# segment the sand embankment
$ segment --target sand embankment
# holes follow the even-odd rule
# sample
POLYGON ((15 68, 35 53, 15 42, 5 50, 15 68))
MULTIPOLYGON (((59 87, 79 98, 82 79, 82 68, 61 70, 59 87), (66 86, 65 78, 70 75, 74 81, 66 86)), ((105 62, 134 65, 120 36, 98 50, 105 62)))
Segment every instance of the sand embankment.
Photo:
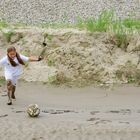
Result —
POLYGON ((48 46, 46 51, 44 60, 38 63, 30 63, 25 67, 24 72, 22 79, 29 81, 41 81, 47 83, 52 83, 61 84, 65 83, 78 85, 94 84, 98 84, 131 83, 135 83, 139 82, 140 68, 139 62, 140 58, 139 56, 140 46, 140 35, 136 34, 130 37, 126 40, 125 44, 119 44, 119 48, 117 45, 120 43, 114 35, 110 33, 90 33, 86 31, 81 31, 74 29, 51 29, 29 28, 26 29, 13 29, 8 31, 3 29, 0 35, 1 42, 0 45, 0 58, 4 56, 4 51, 6 55, 6 51, 7 47, 12 46, 16 47, 19 52, 27 56, 31 56, 33 55, 38 56, 43 48, 42 43, 44 41, 48 43, 48 46))

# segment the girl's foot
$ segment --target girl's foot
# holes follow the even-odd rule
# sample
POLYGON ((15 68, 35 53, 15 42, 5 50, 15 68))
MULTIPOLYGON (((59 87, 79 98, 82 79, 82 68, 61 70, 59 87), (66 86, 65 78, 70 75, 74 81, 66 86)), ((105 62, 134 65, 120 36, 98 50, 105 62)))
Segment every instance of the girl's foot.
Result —
POLYGON ((7 105, 12 105, 12 102, 8 102, 7 105))

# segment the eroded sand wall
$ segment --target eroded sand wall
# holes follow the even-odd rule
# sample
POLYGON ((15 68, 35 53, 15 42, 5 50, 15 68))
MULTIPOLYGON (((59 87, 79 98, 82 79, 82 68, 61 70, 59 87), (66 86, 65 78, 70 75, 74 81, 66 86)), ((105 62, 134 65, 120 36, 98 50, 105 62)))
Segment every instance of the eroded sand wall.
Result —
POLYGON ((94 83, 92 84, 115 83, 123 83, 138 82, 139 78, 139 73, 140 66, 138 63, 139 59, 140 41, 140 35, 135 35, 130 37, 125 48, 118 47, 115 42, 117 41, 114 36, 108 33, 89 33, 85 31, 81 31, 73 29, 62 29, 58 30, 48 29, 49 30, 34 28, 28 29, 18 29, 14 31, 12 35, 8 39, 7 35, 9 31, 3 30, 0 35, 1 43, 0 42, 1 55, 0 57, 4 56, 4 52, 6 52, 6 48, 10 46, 15 46, 19 52, 27 56, 33 55, 38 56, 43 48, 42 44, 44 40, 49 44, 45 53, 45 58, 43 61, 30 63, 25 66, 24 73, 21 77, 27 81, 40 81, 54 83, 68 83, 87 84, 94 83))

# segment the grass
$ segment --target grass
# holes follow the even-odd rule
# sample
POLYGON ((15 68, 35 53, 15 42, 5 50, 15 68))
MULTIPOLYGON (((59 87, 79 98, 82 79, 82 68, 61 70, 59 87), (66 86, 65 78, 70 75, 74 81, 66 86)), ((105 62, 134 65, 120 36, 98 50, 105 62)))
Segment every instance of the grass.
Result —
POLYGON ((126 49, 128 44, 128 40, 129 38, 127 37, 131 35, 129 34, 133 34, 129 31, 128 33, 128 31, 123 25, 121 21, 117 21, 119 22, 114 23, 112 26, 113 33, 115 38, 116 45, 120 48, 122 48, 126 49))
POLYGON ((65 76, 63 72, 60 72, 55 75, 49 75, 48 78, 48 83, 52 84, 57 85, 68 83, 72 80, 71 79, 65 76))
MULTIPOLYGON (((135 29, 140 30, 140 19, 130 18, 132 17, 127 18, 123 20, 119 20, 115 19, 115 15, 113 11, 114 10, 105 10, 103 11, 102 11, 98 18, 90 17, 85 19, 80 17, 77 17, 77 21, 74 23, 73 24, 66 21, 49 23, 41 24, 35 26, 38 26, 44 28, 72 28, 85 29, 91 32, 96 32, 94 31, 101 32, 105 32, 110 30, 110 27, 115 26, 121 27, 122 26, 123 28, 132 29, 130 30, 135 29)), ((3 28, 10 27, 11 25, 10 25, 5 21, 0 21, 0 29, 3 28)), ((14 27, 26 27, 27 25, 20 23, 17 23, 13 24, 14 27)))
POLYGON ((134 28, 139 30, 140 28, 140 19, 135 19, 127 18, 129 19, 124 19, 122 22, 123 25, 128 28, 133 29, 134 28))
POLYGON ((54 35, 50 35, 46 33, 45 35, 44 33, 44 38, 47 38, 50 43, 52 42, 53 36, 54 35))
POLYGON ((7 42, 10 42, 11 41, 11 37, 15 34, 15 32, 11 30, 11 31, 6 32, 2 32, 7 42))
POLYGON ((112 11, 104 11, 99 15, 98 19, 96 19, 92 17, 86 19, 78 18, 76 26, 81 29, 86 29, 91 32, 96 32, 94 31, 102 32, 106 32, 111 24, 113 20, 113 15, 114 15, 112 11))
POLYGON ((51 84, 56 83, 57 79, 56 75, 49 75, 48 78, 48 82, 51 84))
POLYGON ((122 20, 118 20, 114 18, 114 12, 112 11, 103 11, 98 18, 99 19, 92 18, 84 19, 78 18, 77 27, 80 29, 85 29, 91 32, 108 32, 112 35, 113 34, 115 40, 113 41, 117 44, 114 44, 120 48, 126 49, 129 41, 129 37, 135 32, 138 32, 140 35, 140 19, 137 19, 129 17, 129 18, 122 20))
MULTIPOLYGON (((129 34, 131 36, 134 32, 138 32, 140 35, 140 19, 136 19, 132 17, 122 20, 115 19, 115 15, 113 11, 112 10, 110 11, 104 10, 106 11, 102 11, 98 18, 90 17, 86 19, 84 19, 80 17, 78 17, 76 23, 70 24, 72 23, 67 22, 66 20, 58 23, 52 22, 54 23, 49 23, 38 25, 36 26, 43 28, 52 28, 56 29, 67 28, 76 28, 82 30, 87 30, 90 32, 109 32, 114 35, 115 41, 117 46, 121 48, 126 48, 128 43, 128 38, 129 34)), ((9 27, 10 25, 3 21, 1 21, 0 24, 0 29, 9 27)), ((8 42, 13 34, 13 32, 8 32, 10 33, 4 33, 4 35, 7 39, 8 42)), ((14 28, 23 26, 22 25, 21 22, 20 24, 14 24, 14 28)), ((51 42, 52 37, 50 36, 48 38, 51 42)), ((25 28, 25 25, 24 26, 25 28)))
POLYGON ((48 66, 54 66, 54 61, 49 59, 47 61, 48 66))
MULTIPOLYGON (((35 26, 38 26, 44 28, 71 28, 86 29, 91 32, 96 32, 94 31, 100 32, 104 32, 109 31, 110 27, 115 26, 119 26, 120 28, 120 25, 124 27, 122 28, 132 29, 130 30, 135 29, 140 30, 140 19, 130 18, 132 17, 127 18, 123 20, 119 20, 115 19, 115 12, 114 14, 113 10, 105 10, 103 11, 102 11, 98 18, 90 17, 85 19, 80 17, 77 17, 77 21, 74 23, 73 24, 66 21, 49 23, 41 24, 35 26)), ((0 29, 12 26, 5 21, 0 21, 0 29)), ((22 23, 16 23, 12 25, 14 26, 12 27, 26 27, 28 26, 22 23)))
POLYGON ((0 86, 4 85, 5 83, 5 79, 2 77, 0 77, 0 86))
POLYGON ((6 28, 9 27, 8 23, 4 21, 0 21, 0 29, 6 28))

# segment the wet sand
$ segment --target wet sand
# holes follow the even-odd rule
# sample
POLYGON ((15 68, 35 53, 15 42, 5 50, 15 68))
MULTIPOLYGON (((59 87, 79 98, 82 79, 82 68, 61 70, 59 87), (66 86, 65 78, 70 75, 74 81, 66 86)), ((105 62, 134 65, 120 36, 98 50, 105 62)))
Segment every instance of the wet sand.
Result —
POLYGON ((19 82, 16 94, 17 99, 14 101, 12 106, 6 106, 7 98, 5 89, 1 86, 0 95, 0 140, 61 140, 126 140, 140 140, 140 87, 130 86, 126 85, 122 87, 116 87, 111 90, 109 89, 102 89, 91 87, 81 88, 77 88, 55 87, 45 85, 38 83, 29 83, 19 82), (26 111, 27 105, 37 103, 41 110, 40 116, 37 118, 31 118, 27 115, 26 111))

